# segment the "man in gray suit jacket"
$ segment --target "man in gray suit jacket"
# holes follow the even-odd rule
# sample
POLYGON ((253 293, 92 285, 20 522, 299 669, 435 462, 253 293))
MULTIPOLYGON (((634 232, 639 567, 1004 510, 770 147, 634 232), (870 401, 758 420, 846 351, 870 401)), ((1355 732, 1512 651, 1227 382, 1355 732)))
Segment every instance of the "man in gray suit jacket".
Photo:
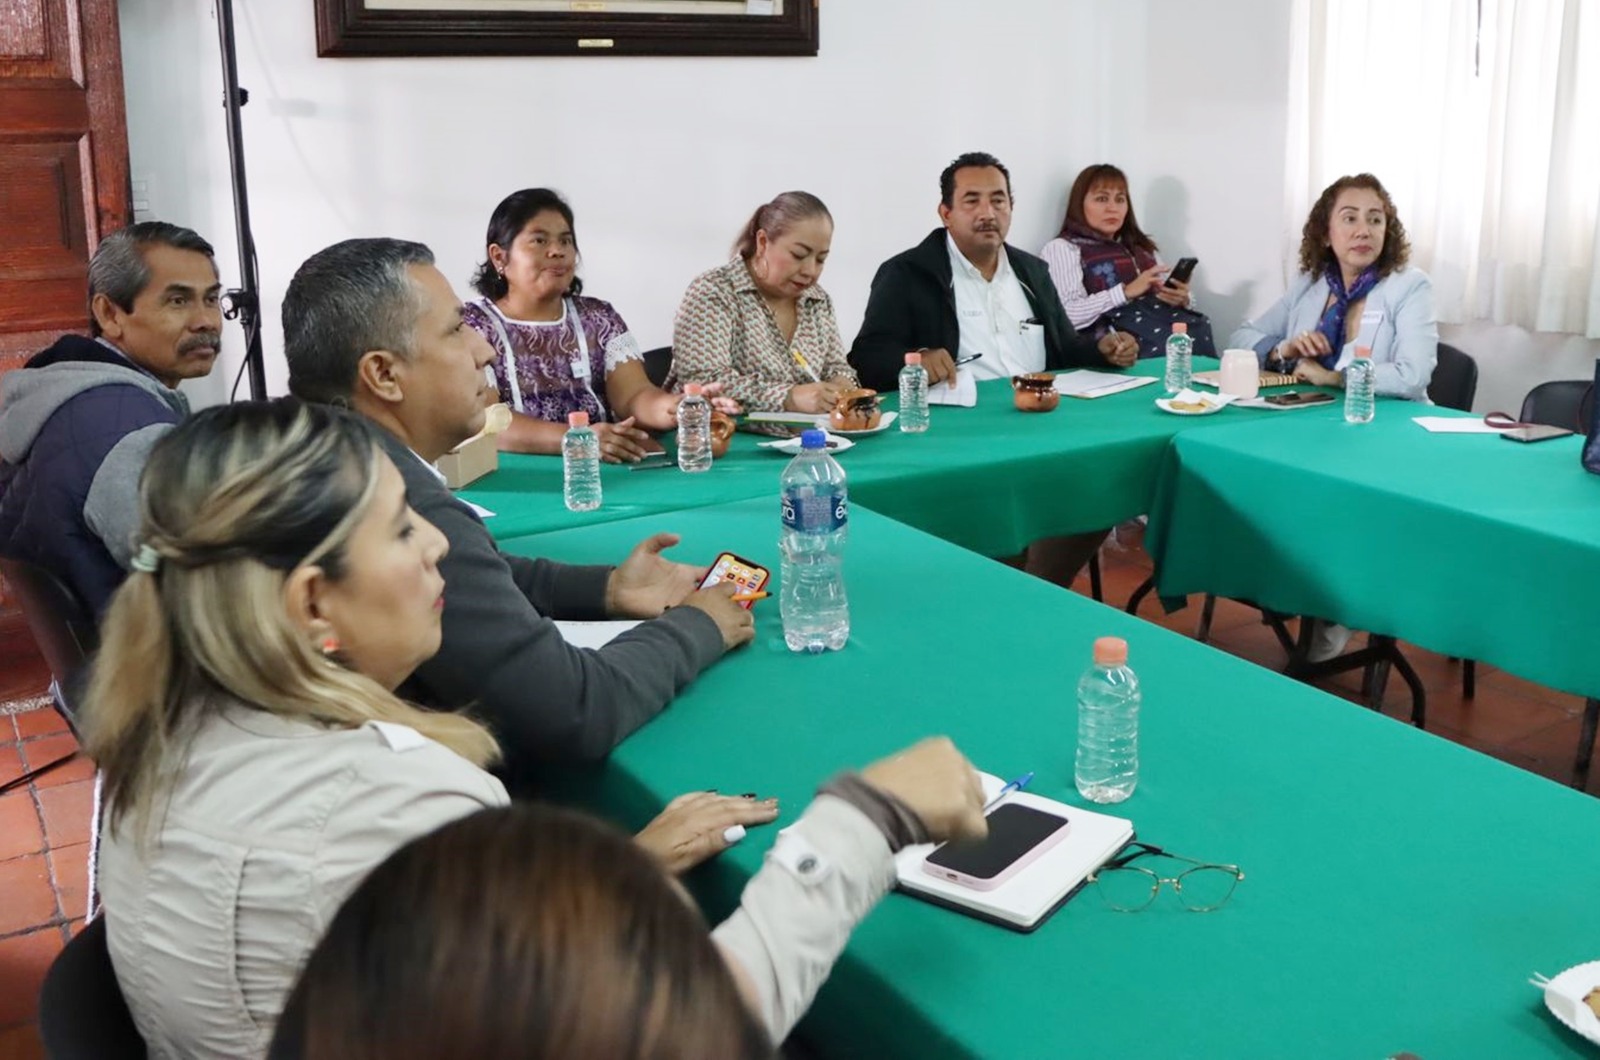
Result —
POLYGON ((577 566, 502 554, 477 514, 447 489, 431 462, 483 428, 486 407, 497 399, 484 373, 493 349, 461 319, 461 303, 425 245, 390 239, 361 239, 342 242, 313 255, 293 276, 283 304, 283 322, 291 391, 305 400, 347 405, 380 426, 387 451, 404 478, 409 506, 447 535, 450 550, 438 565, 447 585, 441 648, 399 691, 414 702, 446 709, 474 709, 492 726, 503 745, 511 778, 542 761, 596 761, 662 709, 697 674, 754 635, 752 615, 731 600, 732 585, 696 590, 704 570, 669 561, 660 554, 678 539, 662 533, 643 541, 617 568, 577 566), (552 619, 650 618, 597 651, 566 643, 552 619))

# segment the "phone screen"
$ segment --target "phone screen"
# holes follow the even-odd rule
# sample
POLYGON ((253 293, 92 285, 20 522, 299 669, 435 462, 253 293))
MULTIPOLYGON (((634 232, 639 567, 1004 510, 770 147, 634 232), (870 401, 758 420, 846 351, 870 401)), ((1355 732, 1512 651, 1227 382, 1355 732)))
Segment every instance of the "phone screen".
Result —
POLYGON ((1271 395, 1264 398, 1267 403, 1278 405, 1297 405, 1326 403, 1334 400, 1334 395, 1313 391, 1300 391, 1271 395))
POLYGON ((988 814, 988 836, 981 840, 945 843, 926 858, 927 864, 950 870, 975 879, 992 879, 1043 842, 1069 826, 1066 818, 1009 801, 988 814))
POLYGON ((1186 257, 1180 259, 1168 275, 1166 283, 1176 282, 1183 283, 1189 280, 1197 264, 1197 258, 1191 257, 1186 257))
MULTIPOLYGON (((730 552, 725 552, 719 555, 700 584, 702 589, 728 580, 736 584, 738 592, 756 592, 761 591, 771 576, 768 570, 730 552)), ((754 601, 742 601, 741 606, 748 610, 752 608, 754 601)))
POLYGON ((1509 440, 1527 443, 1552 439, 1571 435, 1576 432, 1563 428, 1549 425, 1531 425, 1526 427, 1518 428, 1502 432, 1502 437, 1509 440))

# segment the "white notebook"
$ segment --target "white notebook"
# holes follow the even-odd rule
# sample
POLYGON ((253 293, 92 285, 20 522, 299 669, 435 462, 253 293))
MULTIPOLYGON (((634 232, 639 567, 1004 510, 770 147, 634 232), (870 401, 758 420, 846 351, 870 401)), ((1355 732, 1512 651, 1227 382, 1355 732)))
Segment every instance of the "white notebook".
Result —
MULTIPOLYGON (((1132 821, 1086 810, 1028 793, 1025 789, 1007 796, 1006 802, 1015 802, 1067 818, 1070 829, 1066 837, 1012 877, 992 890, 978 890, 931 875, 923 869, 923 861, 937 844, 922 844, 905 848, 896 855, 898 888, 921 899, 1015 930, 1029 932, 1038 927, 1084 884, 1088 876, 1122 850, 1135 836, 1132 821)), ((983 772, 982 779, 986 799, 992 799, 1005 784, 1000 778, 983 772)))

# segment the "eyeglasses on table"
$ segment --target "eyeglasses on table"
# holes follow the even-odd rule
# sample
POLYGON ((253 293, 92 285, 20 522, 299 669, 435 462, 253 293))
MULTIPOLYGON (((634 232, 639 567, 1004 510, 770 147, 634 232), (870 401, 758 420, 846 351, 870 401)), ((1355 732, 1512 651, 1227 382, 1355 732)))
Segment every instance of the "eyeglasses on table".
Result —
POLYGON ((1163 885, 1170 885, 1186 909, 1197 912, 1212 912, 1227 902, 1244 875, 1238 866, 1207 862, 1171 853, 1154 845, 1136 842, 1129 844, 1125 851, 1088 877, 1109 907, 1120 912, 1135 912, 1150 907, 1163 885), (1192 866, 1170 878, 1131 862, 1148 857, 1159 857, 1187 863, 1192 866))

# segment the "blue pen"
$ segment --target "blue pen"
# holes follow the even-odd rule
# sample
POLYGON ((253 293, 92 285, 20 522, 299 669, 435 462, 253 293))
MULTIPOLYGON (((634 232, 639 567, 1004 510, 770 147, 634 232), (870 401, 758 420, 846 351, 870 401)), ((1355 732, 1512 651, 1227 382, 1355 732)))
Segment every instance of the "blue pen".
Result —
POLYGON ((1030 771, 1007 783, 984 807, 982 811, 986 814, 1012 792, 1022 789, 1029 784, 1035 775, 1034 771, 1030 771))

